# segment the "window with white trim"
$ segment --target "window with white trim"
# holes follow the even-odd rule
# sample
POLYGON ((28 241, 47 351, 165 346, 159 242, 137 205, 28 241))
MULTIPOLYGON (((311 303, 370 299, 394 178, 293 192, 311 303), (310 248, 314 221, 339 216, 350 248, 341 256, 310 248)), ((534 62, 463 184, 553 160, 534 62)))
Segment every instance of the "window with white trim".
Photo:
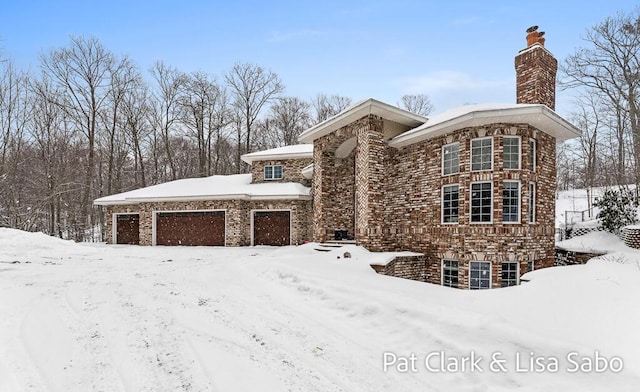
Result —
POLYGON ((282 165, 266 165, 264 168, 264 179, 267 180, 279 180, 283 178, 283 169, 282 165))
POLYGON ((533 183, 529 183, 529 202, 528 213, 529 223, 535 223, 536 219, 536 184, 532 182, 533 183))
POLYGON ((520 169, 520 136, 505 136, 503 142, 503 155, 504 169, 520 169))
POLYGON ((518 280, 519 276, 518 271, 518 262, 503 262, 502 265, 501 278, 502 276, 501 283, 501 287, 506 287, 518 285, 518 280))
POLYGON ((471 194, 470 199, 471 203, 470 219, 472 223, 492 223, 492 182, 483 182, 481 183, 471 183, 471 194))
POLYGON ((489 289, 491 286, 491 263, 487 262, 471 261, 469 267, 469 288, 473 290, 476 289, 489 289))
POLYGON ((537 148, 536 150, 537 144, 535 139, 530 139, 529 142, 529 168, 532 172, 536 170, 537 148))
POLYGON ((442 174, 447 175, 454 174, 459 172, 459 143, 455 143, 449 144, 442 147, 442 174))
POLYGON ((471 171, 492 170, 493 152, 493 137, 487 137, 485 138, 471 139, 471 171))
POLYGON ((507 222, 516 223, 520 221, 520 183, 517 181, 505 181, 503 189, 503 222, 507 222))
POLYGON ((444 286, 456 288, 458 287, 458 275, 459 269, 457 260, 452 260, 444 259, 442 263, 442 285, 444 286))
POLYGON ((456 183, 456 185, 450 185, 442 187, 442 223, 458 223, 459 211, 459 187, 456 183))

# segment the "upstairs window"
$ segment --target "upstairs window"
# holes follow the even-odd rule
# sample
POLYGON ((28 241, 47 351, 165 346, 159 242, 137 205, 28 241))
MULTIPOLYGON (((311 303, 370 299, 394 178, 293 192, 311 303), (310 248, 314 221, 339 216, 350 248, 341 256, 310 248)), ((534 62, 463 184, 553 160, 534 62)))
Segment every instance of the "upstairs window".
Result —
POLYGON ((442 223, 458 223, 458 218, 459 214, 458 210, 459 206, 459 187, 460 186, 456 185, 443 186, 442 197, 442 223))
POLYGON ((520 137, 516 136, 505 136, 503 143, 503 153, 504 169, 520 169, 520 137))
POLYGON ((537 158, 536 153, 537 155, 536 146, 536 140, 534 139, 530 139, 529 142, 529 167, 531 171, 535 171, 536 169, 536 160, 537 158))
POLYGON ((534 183, 530 183, 529 186, 529 207, 528 209, 529 223, 535 223, 536 219, 536 184, 534 183))
POLYGON ((493 137, 487 137, 485 138, 471 139, 471 170, 475 171, 492 170, 493 146, 493 137))
POLYGON ((519 182, 515 181, 505 181, 503 191, 503 222, 516 223, 520 221, 520 186, 519 182))
POLYGON ((484 182, 482 183, 471 183, 471 223, 492 223, 492 182, 484 182))
POLYGON ((459 172, 459 143, 452 143, 442 147, 442 174, 447 175, 454 174, 459 172))
POLYGON ((268 165, 264 167, 264 179, 267 180, 281 180, 283 177, 283 169, 282 165, 268 165))

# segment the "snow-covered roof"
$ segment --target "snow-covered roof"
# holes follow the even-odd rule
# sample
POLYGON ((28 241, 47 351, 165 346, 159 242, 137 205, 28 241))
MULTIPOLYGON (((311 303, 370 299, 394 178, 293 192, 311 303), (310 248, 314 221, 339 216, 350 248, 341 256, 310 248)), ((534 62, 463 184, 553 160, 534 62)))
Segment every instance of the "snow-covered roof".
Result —
POLYGON ((246 163, 251 164, 255 161, 267 160, 290 159, 309 158, 313 158, 313 144, 299 144, 295 145, 292 145, 266 150, 251 153, 242 155, 241 159, 246 163))
POLYGON ((478 104, 460 106, 431 117, 423 124, 413 129, 403 133, 390 140, 389 145, 395 147, 401 147, 431 138, 443 135, 455 130, 467 127, 487 125, 493 123, 527 123, 554 137, 559 141, 580 136, 581 131, 549 108, 541 104, 478 104))
POLYGON ((304 178, 308 179, 312 179, 313 175, 314 164, 313 163, 305 167, 301 170, 301 172, 304 178))
POLYGON ((134 204, 144 202, 203 200, 228 200, 232 199, 251 200, 286 199, 296 199, 311 200, 310 189, 299 183, 291 182, 281 182, 251 183, 252 178, 251 173, 225 176, 217 175, 208 177, 183 179, 160 184, 104 197, 94 200, 94 205, 134 204))
POLYGON ((372 98, 368 98, 353 105, 332 117, 304 131, 298 138, 299 141, 305 143, 311 143, 318 138, 328 134, 369 114, 373 114, 398 123, 411 127, 415 127, 426 122, 427 118, 422 116, 385 103, 372 98))

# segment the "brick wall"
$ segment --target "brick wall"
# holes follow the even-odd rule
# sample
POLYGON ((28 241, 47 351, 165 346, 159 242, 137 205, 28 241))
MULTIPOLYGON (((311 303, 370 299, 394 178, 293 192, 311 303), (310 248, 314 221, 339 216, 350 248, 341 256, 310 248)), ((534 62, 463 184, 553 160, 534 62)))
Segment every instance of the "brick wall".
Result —
POLYGON ((537 44, 521 51, 515 58, 516 80, 516 103, 543 104, 555 111, 555 89, 556 83, 557 61, 549 51, 542 46, 537 44))
POLYGON ((254 161, 251 167, 252 183, 258 183, 278 181, 281 182, 299 182, 306 186, 311 186, 311 181, 303 177, 301 173, 302 169, 313 162, 313 158, 299 158, 301 159, 275 160, 254 161), (267 165, 283 165, 283 180, 264 180, 264 167, 267 165))
POLYGON ((350 185, 355 180, 356 194, 356 226, 358 243, 373 251, 388 251, 408 250, 426 254, 425 272, 432 283, 440 283, 442 258, 459 260, 460 287, 468 287, 468 265, 471 260, 492 262, 492 286, 499 287, 501 283, 501 261, 519 262, 522 273, 527 272, 527 263, 534 260, 536 269, 553 265, 554 259, 555 165, 555 139, 527 124, 492 124, 487 126, 467 128, 399 149, 387 147, 377 133, 377 117, 369 116, 316 141, 314 148, 314 240, 323 242, 340 215, 351 217, 350 207, 337 197, 336 184, 343 182, 350 185), (480 181, 492 182, 493 188, 493 224, 470 224, 469 198, 471 183, 480 181), (349 176, 341 178, 336 170, 332 153, 339 144, 355 134, 358 138, 354 180, 349 176), (493 170, 471 173, 470 166, 471 138, 493 137, 493 170), (520 223, 502 223, 502 194, 504 180, 520 181, 520 223), (459 224, 442 224, 441 212, 442 185, 459 184, 459 224), (519 136, 521 144, 521 167, 517 170, 505 170, 503 162, 503 141, 505 136, 519 136), (460 173, 446 176, 441 173, 442 145, 460 142, 460 173), (530 182, 536 183, 536 222, 528 222, 529 186, 530 182), (529 138, 536 139, 536 168, 533 172, 529 166, 529 138))
POLYGON ((379 274, 420 281, 425 281, 425 261, 423 256, 398 256, 384 266, 378 266, 376 265, 372 266, 379 274))
POLYGON ((291 238, 292 244, 300 244, 311 239, 311 200, 280 200, 258 201, 234 200, 216 200, 210 201, 172 202, 144 203, 128 205, 107 206, 107 219, 106 238, 108 243, 112 242, 113 225, 112 217, 114 213, 138 213, 140 217, 140 245, 152 245, 153 221, 153 211, 215 210, 226 210, 226 246, 247 246, 251 244, 251 211, 257 209, 290 210, 292 222, 291 227, 291 238))

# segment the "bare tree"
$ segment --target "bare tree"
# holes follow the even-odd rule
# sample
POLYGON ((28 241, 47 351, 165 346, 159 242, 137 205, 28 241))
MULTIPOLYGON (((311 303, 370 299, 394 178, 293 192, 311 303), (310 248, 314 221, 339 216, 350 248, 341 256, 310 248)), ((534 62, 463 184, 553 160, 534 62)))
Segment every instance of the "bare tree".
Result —
POLYGON ((133 175, 134 173, 134 184, 138 187, 143 187, 147 186, 147 182, 145 170, 146 165, 145 160, 145 155, 143 151, 143 145, 144 141, 151 133, 149 124, 147 120, 150 113, 148 93, 148 89, 141 79, 135 79, 129 91, 124 97, 122 105, 122 120, 125 134, 127 139, 133 148, 134 160, 133 175))
POLYGON ((64 93, 60 98, 58 102, 64 110, 66 116, 73 120, 74 124, 86 136, 87 146, 87 152, 83 185, 80 203, 82 222, 78 222, 76 229, 76 239, 84 239, 86 228, 92 227, 93 217, 89 212, 94 193, 96 137, 100 111, 104 109, 105 101, 108 95, 110 71, 113 67, 114 57, 96 38, 72 37, 69 46, 54 50, 45 55, 41 56, 42 67, 45 73, 63 89, 64 93))
POLYGON ((342 111, 351 105, 352 101, 351 98, 338 95, 326 96, 328 95, 320 93, 312 100, 311 105, 315 112, 315 116, 314 123, 316 124, 326 120, 342 111))
POLYGON ((577 107, 579 112, 572 115, 572 122, 583 131, 578 142, 579 146, 577 150, 578 157, 582 163, 582 174, 583 184, 580 185, 585 188, 587 192, 587 198, 588 210, 591 211, 592 203, 592 187, 600 185, 596 177, 598 173, 598 163, 603 154, 598 148, 601 142, 604 123, 604 117, 597 95, 586 95, 579 100, 577 107))
MULTIPOLYGON (((640 7, 630 14, 619 14, 614 17, 608 17, 601 23, 588 30, 584 39, 588 46, 584 48, 577 49, 575 53, 569 56, 561 68, 564 75, 562 85, 566 88, 585 88, 605 98, 610 106, 617 115, 619 121, 628 121, 628 128, 631 135, 633 166, 636 184, 640 184, 640 58, 638 54, 640 50, 640 7)), ((618 123, 613 126, 619 130, 627 128, 624 124, 618 123)))
MULTIPOLYGON (((184 74, 173 67, 165 65, 162 61, 157 61, 150 72, 157 85, 151 96, 151 120, 155 132, 160 132, 162 142, 169 167, 171 180, 176 180, 178 177, 173 157, 173 153, 171 144, 172 134, 182 115, 179 103, 181 93, 186 82, 186 78, 184 74)), ((159 166, 157 158, 155 164, 156 174, 154 177, 158 178, 159 166)))
POLYGON ((190 135, 196 139, 198 147, 198 175, 207 176, 217 172, 220 160, 221 148, 220 142, 224 135, 225 126, 230 122, 229 103, 225 89, 217 84, 213 78, 200 72, 189 75, 184 92, 181 98, 181 105, 183 106, 184 120, 190 135))
POLYGON ((236 160, 238 169, 242 167, 240 157, 243 152, 251 152, 252 133, 254 124, 258 118, 264 106, 279 95, 285 89, 277 74, 256 65, 247 63, 236 63, 226 76, 225 74, 225 79, 232 92, 235 106, 244 126, 244 149, 240 148, 242 144, 242 140, 238 140, 238 148, 236 160))
POLYGON ((398 106, 410 112, 424 116, 428 116, 433 110, 433 106, 429 97, 425 94, 414 94, 412 95, 403 95, 398 105, 398 106))
POLYGON ((270 108, 268 117, 262 123, 260 129, 261 138, 264 142, 261 148, 271 148, 296 144, 298 135, 310 126, 311 121, 310 108, 310 104, 296 97, 284 97, 278 99, 270 108))

